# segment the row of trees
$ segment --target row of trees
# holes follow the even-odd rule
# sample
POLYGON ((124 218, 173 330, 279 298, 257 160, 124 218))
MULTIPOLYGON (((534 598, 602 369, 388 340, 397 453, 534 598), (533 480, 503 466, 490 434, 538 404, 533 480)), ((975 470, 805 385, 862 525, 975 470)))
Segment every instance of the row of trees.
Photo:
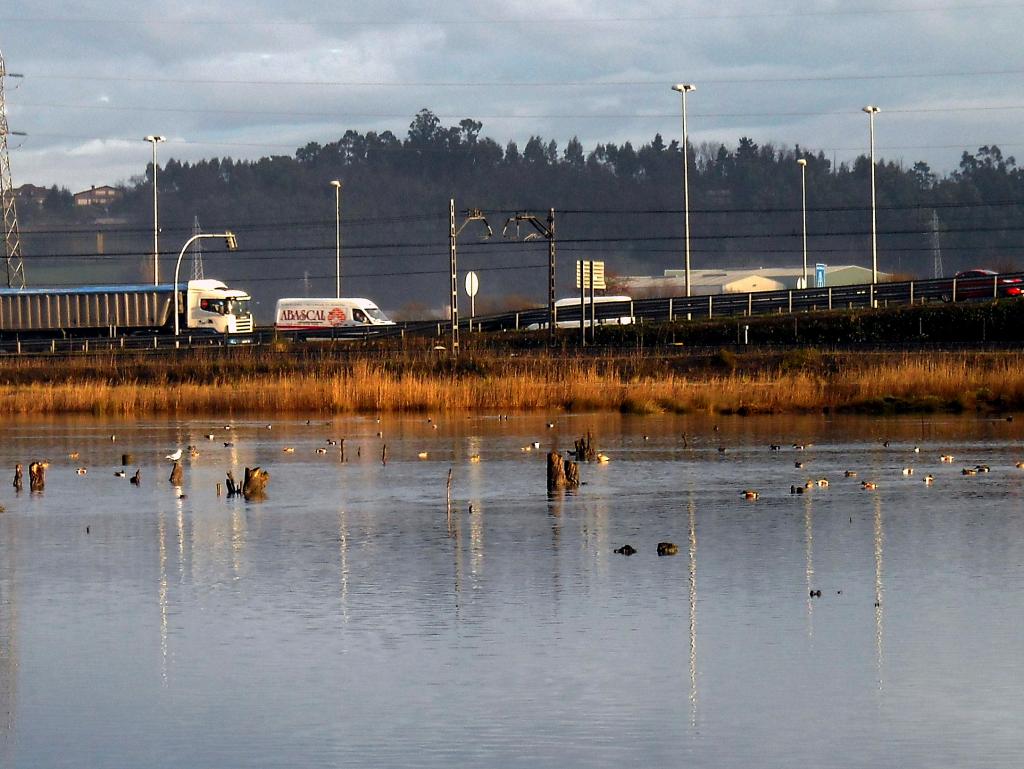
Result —
MULTIPOLYGON (((196 215, 207 229, 227 227, 237 230, 244 252, 217 273, 240 284, 249 279, 257 297, 327 293, 334 283, 334 179, 342 179, 345 292, 372 296, 390 308, 412 302, 443 307, 447 289, 448 198, 454 197, 459 208, 483 208, 496 230, 511 212, 557 210, 560 277, 568 293, 575 258, 600 258, 619 274, 650 274, 679 265, 682 246, 681 146, 658 135, 644 145, 600 143, 588 152, 575 137, 561 147, 556 141, 532 135, 523 146, 482 136, 483 123, 468 118, 448 127, 428 109, 415 115, 404 138, 385 132, 346 131, 336 142, 301 146, 293 155, 246 160, 215 158, 192 163, 169 159, 159 174, 164 243, 182 243, 196 215)), ((693 264, 697 268, 790 265, 801 260, 800 172, 796 158, 806 158, 811 259, 833 264, 870 262, 869 161, 865 157, 836 166, 823 154, 742 139, 736 147, 710 143, 689 148, 693 264)), ((936 222, 946 272, 970 266, 1019 267, 1018 227, 1024 208, 1024 171, 992 145, 964 154, 956 171, 940 176, 923 163, 880 162, 876 165, 880 269, 930 278, 936 222)), ((461 242, 461 265, 482 272, 482 297, 515 293, 539 302, 545 290, 543 249, 536 245, 509 246, 495 239, 481 244, 467 233, 461 242)), ((144 279, 151 217, 151 171, 126 185, 124 197, 106 212, 105 251, 138 253, 131 269, 144 279)), ((25 241, 30 281, 33 254, 91 254, 97 248, 91 233, 60 234, 62 228, 82 230, 80 218, 97 214, 52 205, 29 213, 25 241)), ((66 269, 82 263, 69 258, 66 269)))

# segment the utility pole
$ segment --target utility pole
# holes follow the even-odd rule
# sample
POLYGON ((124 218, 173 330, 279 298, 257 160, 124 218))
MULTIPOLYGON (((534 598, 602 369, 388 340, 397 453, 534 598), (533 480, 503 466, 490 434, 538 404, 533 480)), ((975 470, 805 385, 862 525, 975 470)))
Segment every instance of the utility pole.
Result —
POLYGON ((556 261, 555 218, 555 209, 550 207, 545 225, 536 215, 525 213, 518 213, 506 220, 502 233, 504 237, 508 237, 507 233, 510 224, 516 223, 516 238, 519 233, 518 226, 520 222, 529 223, 536 231, 526 236, 524 240, 535 239, 538 235, 548 240, 548 329, 549 345, 554 347, 555 339, 556 261))
POLYGON ((933 278, 943 278, 944 272, 939 231, 939 219, 936 210, 933 208, 930 223, 931 227, 930 240, 933 258, 933 278))
POLYGON ((0 53, 0 199, 2 207, 8 288, 25 288, 25 278, 16 208, 16 201, 10 165, 7 137, 10 133, 7 121, 4 88, 4 80, 8 77, 20 79, 21 75, 6 72, 2 53, 0 53))
POLYGON ((454 197, 450 201, 449 215, 450 231, 449 239, 450 243, 450 312, 451 334, 451 355, 457 355, 459 343, 458 330, 458 307, 457 272, 457 238, 458 232, 456 228, 455 203, 454 197))
POLYGON ((492 237, 493 232, 487 221, 483 212, 479 209, 467 209, 466 217, 460 227, 456 225, 455 200, 450 198, 449 217, 450 230, 449 234, 450 256, 450 286, 451 290, 450 303, 451 343, 451 355, 457 355, 459 351, 458 308, 457 242, 458 236, 471 221, 482 221, 486 229, 485 239, 492 237))

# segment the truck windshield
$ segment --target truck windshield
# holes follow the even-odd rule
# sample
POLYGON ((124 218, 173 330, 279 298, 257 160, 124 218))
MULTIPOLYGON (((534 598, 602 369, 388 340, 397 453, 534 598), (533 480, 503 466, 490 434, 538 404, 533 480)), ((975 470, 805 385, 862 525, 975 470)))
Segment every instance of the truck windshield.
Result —
POLYGON ((388 322, 389 320, 385 314, 378 308, 374 307, 369 307, 364 310, 369 317, 376 321, 383 322, 388 322))

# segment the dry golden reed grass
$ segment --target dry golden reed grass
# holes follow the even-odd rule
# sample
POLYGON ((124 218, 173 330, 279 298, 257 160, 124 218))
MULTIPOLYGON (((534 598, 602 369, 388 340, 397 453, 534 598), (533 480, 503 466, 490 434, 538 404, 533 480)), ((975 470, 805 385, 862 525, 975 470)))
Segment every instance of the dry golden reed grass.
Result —
POLYGON ((88 413, 114 415, 303 412, 342 413, 572 410, 576 411, 619 410, 632 413, 681 412, 803 412, 860 407, 869 408, 887 399, 925 408, 965 408, 993 404, 1010 409, 1024 406, 1024 369, 1017 355, 980 356, 974 355, 904 355, 861 361, 851 355, 808 370, 787 371, 780 367, 752 372, 685 374, 666 372, 641 374, 627 373, 629 367, 583 360, 542 365, 539 359, 503 364, 498 371, 438 371, 435 367, 393 366, 384 361, 358 360, 344 366, 297 371, 247 372, 231 378, 219 372, 209 383, 197 377, 183 381, 142 382, 124 378, 114 382, 94 377, 0 385, 0 414, 88 413))

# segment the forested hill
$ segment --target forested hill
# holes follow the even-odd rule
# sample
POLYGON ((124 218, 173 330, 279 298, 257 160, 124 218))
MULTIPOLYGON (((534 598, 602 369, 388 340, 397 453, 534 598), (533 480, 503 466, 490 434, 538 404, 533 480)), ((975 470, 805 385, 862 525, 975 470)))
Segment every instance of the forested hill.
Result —
MULTIPOLYGON (((335 143, 306 145, 291 155, 242 162, 223 157, 189 164, 170 159, 160 168, 161 280, 170 280, 178 250, 191 233, 196 216, 205 232, 233 229, 242 248, 228 257, 219 245, 207 247, 204 272, 250 290, 258 301, 261 320, 269 320, 273 301, 280 296, 333 295, 335 266, 335 179, 341 180, 343 294, 373 297, 385 308, 415 315, 444 309, 449 297, 448 200, 454 197, 461 227, 467 208, 481 209, 495 235, 484 241, 484 223, 469 222, 459 236, 459 271, 476 270, 481 278, 477 312, 503 304, 541 304, 546 296, 546 246, 542 238, 524 239, 533 229, 525 223, 501 236, 507 218, 520 211, 544 218, 555 208, 560 295, 572 292, 574 259, 604 259, 611 274, 655 274, 683 263, 682 160, 678 141, 667 142, 658 134, 642 146, 602 144, 587 151, 575 138, 562 147, 556 141, 533 136, 523 147, 482 136, 482 124, 470 118, 448 127, 427 109, 414 116, 406 136, 348 131, 335 143)), ((866 157, 835 168, 825 155, 740 140, 739 146, 691 146, 690 189, 692 263, 695 269, 796 264, 802 261, 800 156, 806 158, 810 262, 870 264, 870 164, 866 157)), ((976 266, 1005 270, 1021 268, 1020 228, 1024 211, 1024 172, 995 146, 964 152, 958 170, 940 178, 925 165, 880 161, 877 168, 879 269, 904 275, 931 278, 937 243, 946 274, 976 266)), ((67 191, 53 191, 44 205, 19 208, 27 277, 31 285, 151 280, 152 171, 128 184, 121 199, 105 209, 73 207, 67 191)), ((192 274, 187 257, 181 274, 192 274)))

